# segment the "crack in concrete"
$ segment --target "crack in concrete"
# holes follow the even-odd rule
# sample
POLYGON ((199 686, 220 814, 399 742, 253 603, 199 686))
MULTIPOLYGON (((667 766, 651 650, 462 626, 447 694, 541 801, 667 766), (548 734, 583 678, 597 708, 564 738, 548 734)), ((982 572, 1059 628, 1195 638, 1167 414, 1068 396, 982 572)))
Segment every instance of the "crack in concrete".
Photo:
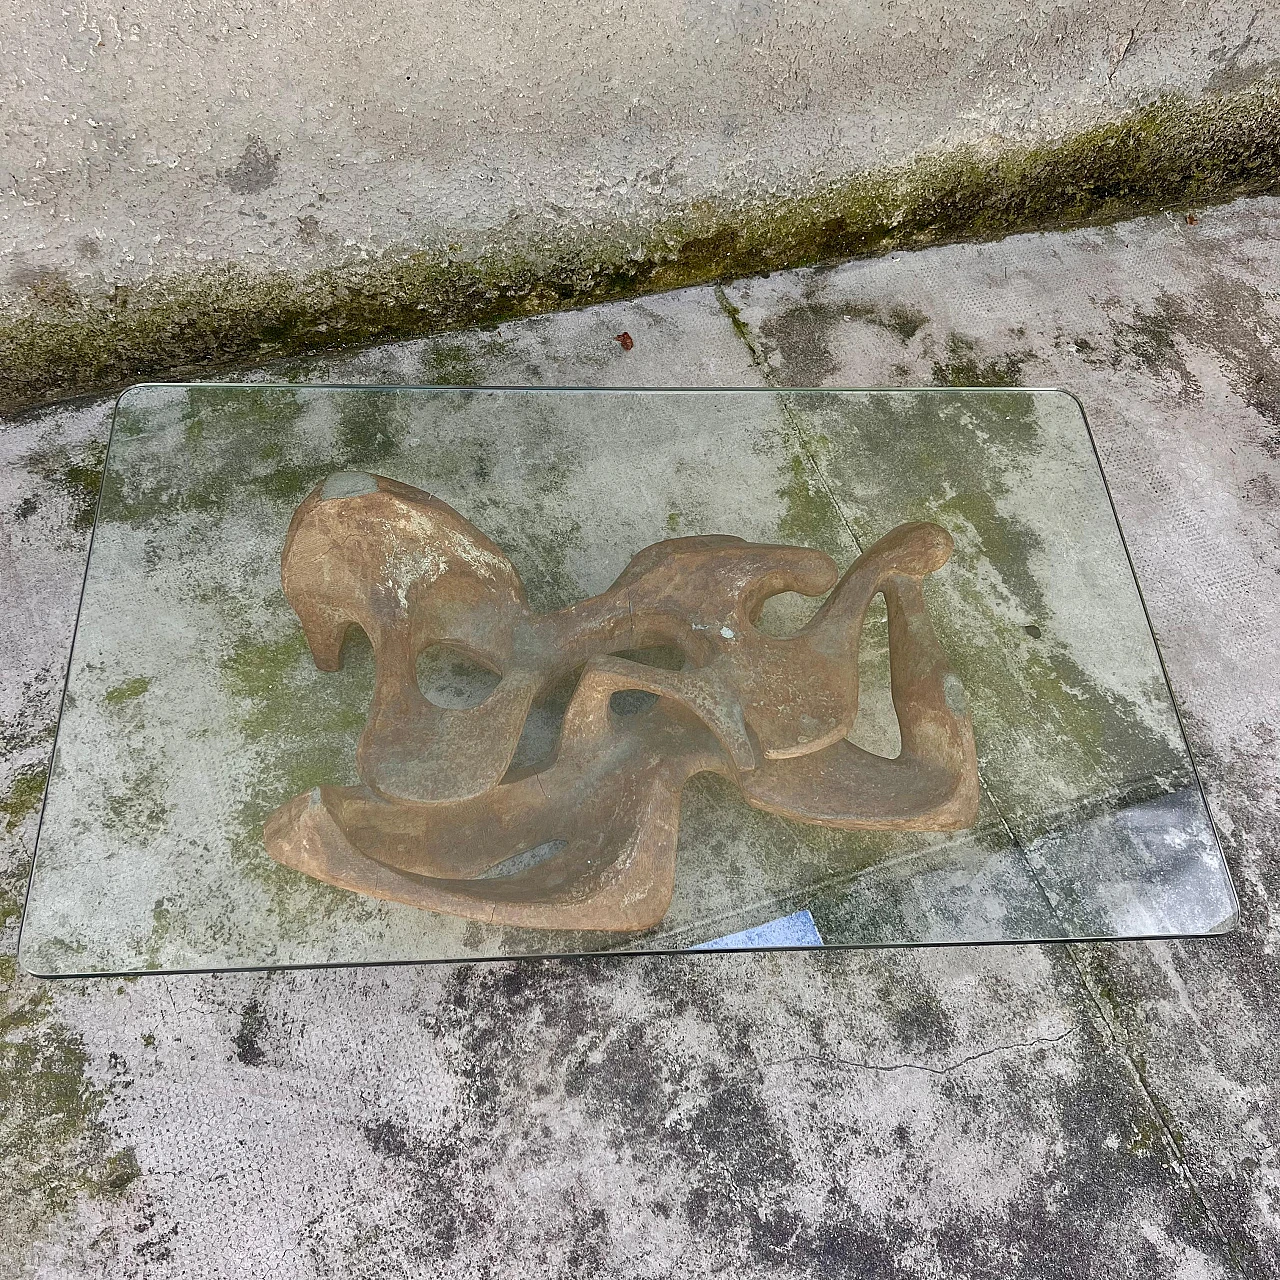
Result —
MULTIPOLYGON (((788 427, 813 476, 817 479, 859 555, 865 548, 828 483, 814 455, 806 442, 799 420, 785 395, 779 394, 779 404, 788 427)), ((722 285, 715 285, 714 293, 718 303, 749 352, 753 364, 768 387, 780 392, 784 391, 766 357, 756 342, 738 308, 728 297, 722 285)))
POLYGON ((1166 1164, 1183 1183, 1191 1197, 1203 1212, 1213 1234, 1225 1252, 1227 1260, 1235 1274, 1243 1275, 1238 1259, 1238 1247, 1209 1204, 1202 1188, 1191 1167, 1189 1158, 1172 1123, 1172 1111, 1160 1097, 1148 1079, 1139 1057, 1132 1049, 1117 1018, 1109 1009, 1110 1001, 1089 977, 1086 968, 1077 957, 1078 948, 1069 946, 1064 949, 1083 989, 1097 1013, 1099 1022, 1109 1042, 1123 1060, 1139 1092, 1155 1119, 1166 1154, 1166 1164))
MULTIPOLYGON (((843 1068, 883 1074, 912 1070, 945 1077, 977 1061, 1000 1054, 1032 1049, 1045 1045, 1059 1044, 1077 1034, 1080 1028, 1072 1027, 1056 1036, 1034 1037, 1028 1040, 1003 1043, 973 1053, 941 1066, 911 1061, 881 1063, 813 1053, 797 1054, 759 1064, 755 1074, 755 1084, 762 1085, 766 1071, 808 1062, 825 1069, 843 1068)), ((739 1088, 749 1081, 743 1077, 735 1077, 717 1088, 698 1094, 696 1100, 705 1103, 732 1089, 739 1088)))
MULTIPOLYGON (((1107 1011, 1104 995, 1089 978, 1073 947, 1068 945, 1063 949, 1113 1051, 1121 1058, 1148 1111, 1154 1118, 1166 1156, 1165 1162, 1200 1208, 1234 1273, 1242 1276, 1238 1247, 1209 1204, 1173 1123, 1172 1111, 1156 1092, 1115 1016, 1107 1011)), ((889 1072, 914 1069, 944 1076, 969 1063, 1003 1051, 1064 1040, 1078 1028, 1057 1037, 993 1047, 941 1068, 912 1062, 882 1064, 848 1059, 823 1059, 815 1055, 801 1055, 767 1064, 761 1069, 809 1060, 868 1071, 889 1072)), ((783 391, 773 370, 737 306, 728 297, 722 285, 713 289, 718 303, 749 352, 751 361, 768 387, 783 391)), ((1059 916, 1033 864, 983 778, 982 788, 990 800, 1003 829, 1015 847, 1053 917, 1059 916)), ((817 475, 856 546, 862 549, 840 503, 836 501, 807 445, 789 404, 783 396, 783 412, 813 473, 817 475)))
POLYGON ((719 306, 730 322, 735 332, 747 348, 753 365, 761 375, 768 386, 776 388, 778 384, 774 373, 766 358, 755 341, 746 322, 742 318, 740 310, 728 297, 723 285, 716 284, 713 291, 719 306))
POLYGON ((764 1064, 761 1070, 803 1062, 812 1062, 821 1066, 841 1066, 874 1072, 889 1073, 904 1070, 917 1070, 944 1077, 969 1064, 1000 1053, 1033 1048, 1043 1045, 1058 1044, 1076 1034, 1080 1028, 1073 1027, 1055 1036, 1040 1037, 996 1045, 958 1059, 954 1062, 940 1066, 910 1061, 882 1063, 837 1057, 833 1058, 814 1054, 801 1054, 764 1064))

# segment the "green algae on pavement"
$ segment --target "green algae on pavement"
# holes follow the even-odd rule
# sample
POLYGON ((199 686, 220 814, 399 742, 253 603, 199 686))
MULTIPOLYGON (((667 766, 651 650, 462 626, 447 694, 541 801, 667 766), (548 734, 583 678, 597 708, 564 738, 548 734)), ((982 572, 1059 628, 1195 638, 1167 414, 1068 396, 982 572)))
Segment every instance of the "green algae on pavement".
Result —
MULTIPOLYGON (((1172 95, 1066 136, 1027 145, 1002 141, 927 154, 897 168, 856 173, 796 193, 752 192, 721 203, 705 199, 649 225, 570 226, 534 242, 481 246, 472 253, 422 251, 359 259, 301 275, 224 264, 202 273, 81 296, 71 288, 36 296, 0 323, 0 411, 188 369, 279 359, 339 346, 466 328, 554 310, 816 263, 960 240, 989 240, 1020 232, 1108 222, 1157 209, 1180 208, 1280 190, 1280 82, 1264 79, 1233 94, 1208 94, 1195 101, 1172 95)), ((466 351, 443 348, 431 376, 443 381, 474 377, 466 351)), ((906 337, 915 319, 905 311, 884 321, 906 337)))
POLYGON ((5 832, 12 830, 29 815, 38 809, 44 796, 48 770, 44 764, 29 764, 19 769, 5 794, 0 799, 0 818, 5 832))
POLYGON ((115 1198, 125 1191, 141 1172, 133 1147, 121 1146, 104 1117, 111 1090, 91 1080, 89 1055, 80 1036, 56 1016, 52 989, 19 973, 13 957, 0 957, 0 1205, 0 1253, 10 1266, 18 1263, 49 1222, 81 1199, 115 1198))
POLYGON ((121 705, 138 698, 142 696, 150 686, 150 678, 139 676, 125 681, 109 689, 104 696, 106 702, 113 705, 121 705))

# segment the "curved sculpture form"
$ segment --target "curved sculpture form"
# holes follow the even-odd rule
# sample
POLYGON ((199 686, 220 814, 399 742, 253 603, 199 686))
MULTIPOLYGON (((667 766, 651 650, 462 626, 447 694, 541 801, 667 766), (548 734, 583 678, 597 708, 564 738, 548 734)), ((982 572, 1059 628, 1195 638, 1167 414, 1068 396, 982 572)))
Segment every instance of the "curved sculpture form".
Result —
POLYGON ((371 641, 375 664, 374 700, 357 751, 358 787, 319 787, 283 805, 265 824, 266 849, 284 865, 345 888, 490 923, 545 929, 636 931, 656 926, 672 901, 681 788, 697 772, 714 771, 737 783, 749 804, 799 821, 838 828, 955 829, 971 825, 977 813, 978 778, 971 724, 959 679, 950 671, 928 617, 920 581, 950 558, 952 539, 935 524, 900 525, 861 555, 842 577, 824 552, 717 536, 671 539, 641 550, 607 591, 551 614, 533 614, 516 570, 498 547, 439 499, 386 477, 337 472, 308 494, 291 522, 282 557, 282 582, 321 670, 337 670, 346 629, 359 625, 371 641), (888 607, 892 696, 900 727, 902 753, 891 761, 847 742, 858 708, 858 650, 866 607, 878 592, 888 607), (497 686, 478 707, 445 710, 425 699, 417 684, 417 658, 436 643, 451 646, 498 674, 497 686), (512 770, 512 762, 530 706, 558 682, 580 671, 552 759, 535 770, 512 770), (807 625, 790 638, 768 636, 754 626, 765 599, 787 590, 813 596, 832 593, 807 625), (668 645, 683 654, 684 669, 670 672, 617 654, 668 645), (610 709, 611 695, 626 689, 657 695, 648 709, 625 717, 610 709), (520 854, 554 845, 559 849, 523 867, 520 854))

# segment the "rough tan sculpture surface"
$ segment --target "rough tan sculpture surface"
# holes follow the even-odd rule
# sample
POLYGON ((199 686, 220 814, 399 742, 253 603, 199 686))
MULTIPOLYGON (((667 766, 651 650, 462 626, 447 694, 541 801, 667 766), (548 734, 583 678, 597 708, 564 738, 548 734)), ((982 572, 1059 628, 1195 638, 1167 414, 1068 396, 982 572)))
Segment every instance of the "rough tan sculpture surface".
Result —
POLYGON ((838 828, 959 829, 977 817, 978 778, 971 724, 959 680, 949 669, 928 617, 920 582, 950 558, 952 539, 935 524, 904 524, 873 545, 840 577, 832 558, 813 549, 750 543, 730 535, 675 538, 641 550, 607 591, 551 614, 532 613, 518 574, 500 549, 445 503, 409 485, 361 473, 335 473, 312 491, 294 514, 284 546, 281 581, 321 670, 337 670, 347 627, 362 627, 373 648, 376 690, 356 755, 360 787, 317 787, 280 807, 265 824, 265 845, 276 861, 338 886, 480 921, 541 929, 635 931, 658 925, 673 896, 681 791, 688 777, 710 770, 736 782, 748 804, 803 822, 838 828), (903 747, 893 760, 867 752, 847 740, 858 711, 858 652, 865 610, 878 592, 888 604, 891 690, 903 747), (416 672, 420 654, 441 643, 497 674, 497 686, 478 706, 447 710, 423 697, 416 672), (530 707, 579 672, 552 758, 532 768, 511 767, 530 707), (765 599, 786 591, 829 596, 808 624, 790 638, 768 636, 754 625, 765 599), (684 668, 675 672, 619 655, 660 646, 678 649, 684 668), (610 708, 612 695, 627 689, 658 695, 649 708, 626 716, 610 708), (563 846, 528 867, 518 855, 556 843, 563 846))

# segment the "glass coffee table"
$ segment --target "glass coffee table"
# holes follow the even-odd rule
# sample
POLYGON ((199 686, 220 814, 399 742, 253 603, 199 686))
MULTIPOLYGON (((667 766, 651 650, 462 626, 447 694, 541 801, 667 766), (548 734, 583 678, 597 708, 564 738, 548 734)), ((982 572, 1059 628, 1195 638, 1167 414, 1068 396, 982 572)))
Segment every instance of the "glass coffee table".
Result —
POLYGON ((1029 390, 563 390, 187 384, 132 387, 117 406, 20 942, 21 964, 46 977, 721 949, 922 945, 1207 935, 1234 928, 1236 901, 1081 409, 1067 393, 1029 390))

